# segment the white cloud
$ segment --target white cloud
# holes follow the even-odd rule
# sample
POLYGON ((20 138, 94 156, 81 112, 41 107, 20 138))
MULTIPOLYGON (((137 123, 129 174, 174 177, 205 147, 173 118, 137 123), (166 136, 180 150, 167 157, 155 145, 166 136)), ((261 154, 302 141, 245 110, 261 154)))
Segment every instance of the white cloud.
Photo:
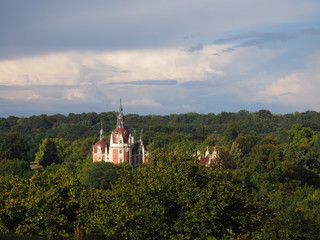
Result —
POLYGON ((262 63, 270 60, 279 54, 279 50, 268 50, 256 48, 243 48, 230 52, 223 53, 220 57, 213 54, 218 53, 231 46, 229 45, 206 45, 202 50, 191 52, 186 51, 182 48, 158 49, 137 50, 133 51, 95 52, 70 52, 51 54, 47 55, 21 59, 0 61, 0 85, 13 86, 61 85, 86 85, 136 81, 151 80, 162 80, 173 79, 178 81, 179 83, 191 81, 203 81, 207 76, 216 77, 222 77, 226 75, 225 70, 231 70, 236 73, 242 73, 250 70, 262 63))
POLYGON ((226 55, 228 56, 228 62, 222 69, 227 72, 231 75, 239 75, 247 73, 264 64, 274 59, 279 55, 287 51, 283 49, 264 49, 253 46, 251 47, 247 47, 237 48, 233 51, 224 53, 223 56, 226 55))
POLYGON ((31 85, 67 85, 74 84, 80 73, 79 68, 74 58, 75 56, 72 54, 66 54, 60 53, 58 54, 52 54, 41 56, 12 60, 8 60, 0 61, 0 85, 30 86, 31 85))
POLYGON ((294 72, 271 83, 265 90, 260 92, 260 97, 262 101, 275 103, 274 102, 290 106, 294 106, 298 108, 309 109, 320 111, 320 97, 319 93, 320 85, 320 70, 318 66, 320 66, 320 52, 317 52, 309 57, 307 61, 307 69, 300 71, 294 72))
MULTIPOLYGON (((204 110, 197 102, 202 101, 202 105, 212 99, 228 99, 232 96, 238 99, 249 94, 243 83, 244 76, 277 57, 284 50, 273 50, 254 47, 246 47, 238 48, 231 52, 222 52, 232 45, 203 45, 203 48, 193 52, 187 51, 185 47, 162 49, 150 49, 130 51, 92 52, 67 52, 0 62, 0 94, 3 99, 9 100, 54 102, 61 101, 72 104, 77 101, 82 102, 112 106, 111 110, 116 109, 120 98, 124 99, 124 104, 132 109, 148 109, 153 112, 180 112, 204 110), (218 57, 215 53, 220 53, 218 57)), ((265 92, 264 96, 273 92, 271 87, 269 92, 265 92)), ((254 86, 249 91, 256 91, 254 86)), ((256 92, 249 92, 253 96, 256 92)), ((267 84, 263 80, 261 84, 267 84)))
POLYGON ((116 107, 120 98, 124 98, 124 103, 129 107, 136 107, 172 111, 195 111, 192 105, 199 96, 214 95, 223 92, 227 94, 234 93, 234 89, 222 86, 218 89, 211 84, 220 83, 227 77, 244 74, 246 72, 275 57, 279 51, 261 49, 254 47, 237 49, 232 52, 226 52, 217 57, 214 53, 220 52, 231 45, 206 45, 198 51, 188 52, 186 48, 152 49, 129 51, 99 52, 67 52, 7 61, 0 61, 0 85, 8 87, 0 89, 1 97, 8 100, 45 101, 84 101, 95 103, 105 101, 116 107), (209 82, 203 90, 195 90, 198 86, 194 83, 209 82), (153 79, 157 84, 153 85, 136 84, 146 82, 151 84, 153 79), (168 79, 172 79, 169 84, 160 85, 161 81, 168 84, 168 79), (192 82, 191 86, 180 84, 192 82), (132 85, 124 84, 130 82, 137 83, 132 85))
POLYGON ((224 46, 208 46, 202 50, 193 53, 187 52, 180 48, 149 50, 123 51, 96 53, 98 52, 69 52, 12 60, 0 61, 0 85, 15 86, 50 85, 66 85, 98 83, 125 82, 147 80, 174 79, 180 82, 195 80, 202 80, 207 74, 221 76, 225 74, 220 68, 224 62, 223 58, 211 55, 212 52, 217 51, 224 46))

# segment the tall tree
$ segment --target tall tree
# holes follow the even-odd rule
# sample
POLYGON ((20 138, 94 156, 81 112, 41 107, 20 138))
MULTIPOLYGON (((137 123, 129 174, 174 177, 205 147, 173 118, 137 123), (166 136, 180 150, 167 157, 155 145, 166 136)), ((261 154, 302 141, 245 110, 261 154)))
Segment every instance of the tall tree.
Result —
POLYGON ((35 157, 35 161, 39 164, 45 167, 53 163, 57 164, 62 163, 66 154, 66 145, 68 144, 61 139, 55 138, 45 138, 39 146, 38 152, 36 153, 35 157))
POLYGON ((21 134, 16 132, 10 132, 4 134, 0 136, 0 162, 7 161, 11 159, 19 159, 26 160, 28 159, 27 155, 29 148, 28 144, 27 143, 21 134))

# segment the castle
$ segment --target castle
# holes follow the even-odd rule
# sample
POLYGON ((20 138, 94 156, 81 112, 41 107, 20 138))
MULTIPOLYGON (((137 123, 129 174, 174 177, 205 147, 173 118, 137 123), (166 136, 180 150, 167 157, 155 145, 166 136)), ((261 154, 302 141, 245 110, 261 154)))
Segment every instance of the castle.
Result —
POLYGON ((130 132, 125 126, 124 122, 124 118, 122 105, 120 100, 119 112, 118 112, 116 128, 114 130, 111 134, 109 143, 106 142, 103 137, 103 130, 101 125, 100 136, 100 140, 94 144, 93 149, 93 162, 98 162, 103 161, 112 163, 117 164, 124 162, 128 162, 131 166, 136 167, 143 163, 147 162, 148 152, 141 139, 141 137, 139 141, 135 141, 134 136, 130 132))

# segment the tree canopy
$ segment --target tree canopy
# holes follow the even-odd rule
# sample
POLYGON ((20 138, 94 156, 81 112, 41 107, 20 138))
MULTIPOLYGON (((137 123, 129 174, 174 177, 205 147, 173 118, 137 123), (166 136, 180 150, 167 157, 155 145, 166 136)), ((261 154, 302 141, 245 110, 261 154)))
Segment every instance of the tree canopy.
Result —
POLYGON ((102 121, 105 132, 113 131, 116 121, 116 113, 88 113, 50 116, 44 115, 21 118, 16 117, 0 118, 0 233, 51 239, 236 239, 319 239, 320 211, 320 113, 312 111, 279 115, 266 110, 251 112, 243 110, 236 113, 204 114, 191 113, 162 116, 154 115, 141 116, 134 114, 126 115, 126 125, 137 138, 142 138, 149 151, 150 161, 136 169, 127 164, 118 165, 102 162, 92 163, 92 146, 99 138, 99 132, 102 121), (219 152, 219 164, 213 164, 209 167, 199 166, 197 150, 205 158, 205 150, 219 152), (45 168, 30 169, 29 161, 34 161, 45 168))

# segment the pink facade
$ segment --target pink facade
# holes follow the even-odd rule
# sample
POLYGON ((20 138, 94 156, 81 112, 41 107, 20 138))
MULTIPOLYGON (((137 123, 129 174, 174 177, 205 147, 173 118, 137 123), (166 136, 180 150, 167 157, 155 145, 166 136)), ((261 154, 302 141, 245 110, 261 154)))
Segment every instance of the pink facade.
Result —
POLYGON ((102 161, 118 164, 123 162, 127 162, 134 167, 136 167, 145 162, 146 162, 148 153, 141 139, 139 141, 135 141, 133 136, 130 132, 124 125, 124 118, 122 106, 120 100, 120 104, 119 113, 117 119, 117 124, 115 130, 111 134, 109 143, 106 143, 103 137, 103 132, 102 127, 100 133, 100 139, 93 147, 93 162, 97 162, 102 161))

